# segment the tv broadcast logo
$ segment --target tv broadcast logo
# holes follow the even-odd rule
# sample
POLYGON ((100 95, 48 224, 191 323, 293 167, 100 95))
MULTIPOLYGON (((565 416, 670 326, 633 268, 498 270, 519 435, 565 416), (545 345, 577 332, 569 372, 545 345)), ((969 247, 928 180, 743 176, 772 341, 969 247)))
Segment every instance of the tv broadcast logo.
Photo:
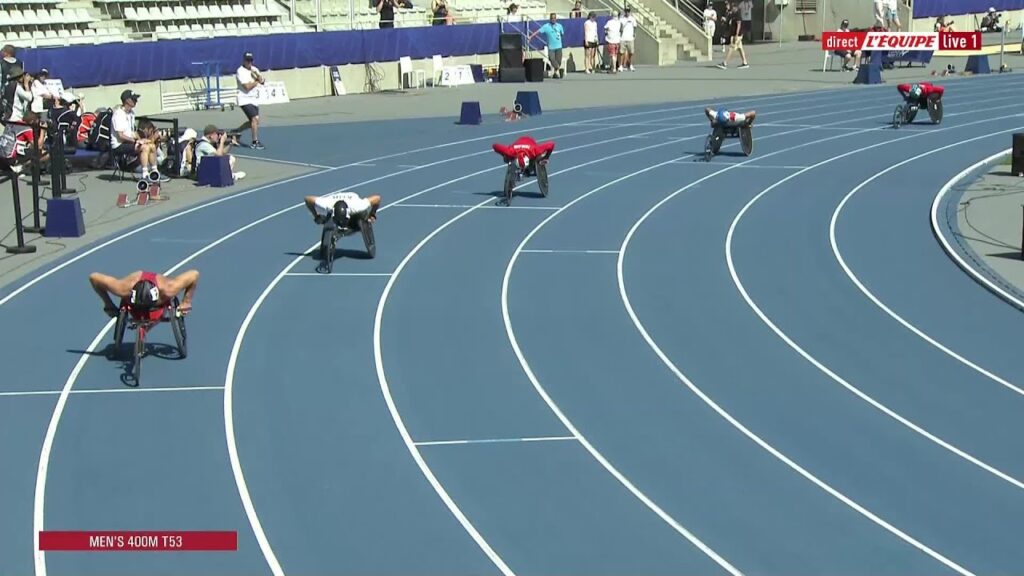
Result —
POLYGON ((824 32, 822 36, 822 49, 826 51, 870 51, 875 50, 892 51, 975 51, 981 48, 981 32, 824 32))

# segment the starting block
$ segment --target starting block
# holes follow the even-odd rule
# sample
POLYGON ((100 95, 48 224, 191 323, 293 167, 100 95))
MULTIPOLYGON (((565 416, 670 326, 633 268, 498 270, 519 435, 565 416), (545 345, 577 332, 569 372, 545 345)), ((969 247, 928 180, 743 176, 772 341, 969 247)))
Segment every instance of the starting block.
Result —
POLYGON ((529 116, 541 115, 542 113, 538 92, 534 91, 519 91, 516 96, 515 103, 520 106, 523 114, 529 116))
POLYGON ((503 106, 499 112, 504 121, 508 122, 520 120, 522 116, 522 107, 519 103, 515 103, 512 109, 510 110, 503 106))
POLYGON ((459 124, 462 125, 477 125, 482 123, 482 114, 480 104, 477 100, 472 102, 462 102, 459 124))
POLYGON ((129 202, 128 197, 130 195, 123 193, 118 195, 117 202, 117 206, 121 208, 125 208, 138 205, 140 206, 148 204, 150 197, 150 193, 141 190, 133 200, 129 202))

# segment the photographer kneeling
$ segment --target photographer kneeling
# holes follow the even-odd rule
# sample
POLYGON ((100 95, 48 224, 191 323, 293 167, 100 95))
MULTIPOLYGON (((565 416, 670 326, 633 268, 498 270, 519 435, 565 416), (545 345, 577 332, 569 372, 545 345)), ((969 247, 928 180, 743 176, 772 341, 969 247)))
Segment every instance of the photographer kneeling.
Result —
POLYGON ((204 136, 197 143, 195 149, 195 162, 197 169, 203 157, 208 156, 228 156, 234 180, 239 180, 245 177, 245 172, 235 172, 236 158, 228 153, 231 146, 238 145, 238 134, 228 134, 213 125, 207 125, 204 130, 204 136))

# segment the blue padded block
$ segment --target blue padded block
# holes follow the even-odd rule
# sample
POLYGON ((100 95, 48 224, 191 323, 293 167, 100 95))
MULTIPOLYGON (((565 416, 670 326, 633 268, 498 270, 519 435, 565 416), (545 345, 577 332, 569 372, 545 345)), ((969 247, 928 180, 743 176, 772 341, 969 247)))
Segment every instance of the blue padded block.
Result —
POLYGON ((228 156, 204 156, 200 162, 197 174, 197 185, 202 186, 223 187, 232 186, 234 182, 228 156))
POLYGON ((872 52, 870 60, 868 64, 862 64, 859 68, 857 76, 854 81, 855 84, 877 84, 882 83, 881 73, 883 52, 877 50, 872 52))
POLYGON ((44 233, 44 237, 56 237, 61 238, 80 237, 85 234, 84 220, 80 201, 77 196, 56 199, 52 198, 47 200, 47 209, 44 233))
POLYGON ((515 103, 519 103, 522 108, 522 114, 530 116, 541 115, 542 113, 538 92, 534 91, 519 91, 516 96, 515 103))
POLYGON ((972 55, 968 57, 965 72, 970 72, 974 74, 987 74, 991 73, 988 57, 987 55, 972 55))
POLYGON ((482 116, 480 103, 475 101, 473 102, 462 102, 461 112, 459 124, 481 124, 482 120, 482 116))
POLYGON ((470 64, 471 69, 474 80, 474 82, 479 83, 483 83, 486 81, 484 76, 483 65, 479 64, 470 64))

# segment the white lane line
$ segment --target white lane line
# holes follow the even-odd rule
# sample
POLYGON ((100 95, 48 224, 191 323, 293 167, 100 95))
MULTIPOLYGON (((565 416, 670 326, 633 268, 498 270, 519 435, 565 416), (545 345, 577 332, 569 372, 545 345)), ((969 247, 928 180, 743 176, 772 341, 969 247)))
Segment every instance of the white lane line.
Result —
POLYGON ((945 252, 956 264, 973 278, 1008 303, 1024 312, 1024 302, 1001 287, 979 272, 965 260, 951 244, 943 231, 944 229, 939 223, 938 211, 943 199, 955 185, 972 172, 983 166, 992 162, 1003 156, 1012 153, 1012 148, 995 154, 976 163, 963 170, 947 182, 940 190, 933 201, 930 220, 933 232, 940 242, 945 252))
MULTIPOLYGON (((475 205, 467 204, 412 204, 404 203, 396 206, 403 208, 416 208, 439 209, 466 209, 471 208, 475 205)), ((529 210, 538 211, 557 210, 557 207, 539 206, 484 206, 483 209, 510 210, 529 210)))
MULTIPOLYGON (((419 453, 402 421, 383 377, 379 346, 380 322, 385 299, 402 268, 422 245, 442 229, 468 213, 461 213, 438 228, 409 253, 392 274, 386 287, 378 308, 374 334, 375 354, 378 376, 385 399, 397 428, 413 458, 425 477, 448 508, 481 549, 505 576, 513 576, 512 572, 471 523, 448 494, 419 453)), ((236 364, 247 329, 262 304, 276 286, 307 254, 299 255, 281 271, 267 286, 248 311, 238 332, 229 358, 225 382, 225 424, 230 446, 235 446, 231 402, 236 364)), ((404 201, 483 173, 504 168, 503 164, 454 178, 407 196, 394 203, 382 207, 380 211, 388 210, 404 201)), ((613 139, 564 149, 560 153, 606 144, 613 139)), ((267 560, 277 576, 283 576, 283 571, 275 559, 271 564, 269 558, 274 558, 271 549, 267 560)), ((239 468, 236 478, 246 501, 249 492, 244 488, 244 479, 239 468)), ((313 250, 318 246, 319 241, 310 247, 306 252, 313 250)), ((587 165, 580 164, 564 171, 570 170, 587 165)), ((480 204, 491 202, 494 198, 488 198, 480 204)), ((531 182, 525 182, 516 188, 526 186, 531 182)), ((660 129, 655 132, 667 131, 672 129, 660 129)), ((256 518, 254 509, 252 518, 256 518)), ((235 455, 233 462, 238 461, 235 455)), ((558 175, 555 171, 551 176, 558 175)), ((259 532, 262 536, 262 527, 259 532)))
POLYGON ((930 344, 956 360, 988 378, 1020 395, 1024 395, 1024 390, 960 355, 931 337, 892 310, 873 294, 860 280, 848 265, 842 255, 838 245, 836 232, 838 220, 841 212, 849 200, 860 190, 871 182, 892 170, 942 151, 975 141, 1022 129, 1019 127, 1015 129, 996 132, 965 140, 926 152, 893 165, 872 176, 850 191, 842 200, 833 213, 830 222, 830 242, 834 256, 850 280, 877 306, 892 318, 909 330, 930 344))
MULTIPOLYGON (((315 168, 326 170, 331 170, 336 168, 336 167, 304 162, 291 161, 287 160, 265 157, 247 155, 234 153, 234 156, 248 160, 261 161, 295 166, 315 168)), ((350 166, 360 166, 360 164, 353 164, 350 166)))
MULTIPOLYGON (((933 434, 891 409, 838 375, 805 350, 774 323, 752 299, 739 277, 734 261, 732 248, 735 231, 743 217, 758 200, 775 188, 807 171, 864 151, 913 138, 932 135, 937 132, 953 130, 990 122, 1005 121, 1005 117, 997 119, 993 118, 933 130, 859 148, 818 163, 804 171, 787 176, 765 189, 750 200, 735 217, 726 236, 726 255, 727 265, 735 286, 747 304, 761 320, 768 327, 795 352, 835 382, 859 398, 912 431, 966 461, 1023 490, 1024 483, 933 434)), ((1012 129, 990 133, 985 136, 1012 132, 1012 129)), ((1024 114, 1017 114, 1010 117, 1022 117, 1024 114)), ((981 138, 971 138, 967 143, 981 138)))
MULTIPOLYGON (((172 392, 200 391, 217 390, 223 390, 224 386, 190 386, 188 387, 134 388, 98 389, 84 389, 72 390, 70 394, 94 394, 117 393, 172 392)), ((0 397, 44 396, 59 395, 63 392, 60 390, 41 390, 37 391, 28 391, 0 392, 0 397)))
POLYGON ((618 250, 592 250, 550 249, 524 249, 519 252, 526 253, 560 254, 618 254, 618 250))
POLYGON ((578 439, 573 436, 551 436, 547 437, 533 437, 511 438, 465 440, 431 441, 427 441, 413 442, 417 446, 463 445, 476 444, 515 443, 545 442, 554 441, 572 441, 578 439))
POLYGON ((392 273, 328 273, 330 274, 320 273, 294 272, 290 272, 284 275, 290 277, 328 277, 332 276, 351 277, 390 277, 392 273))
MULTIPOLYGON (((624 260, 630 241, 639 228, 656 210, 679 194, 711 178, 735 168, 739 165, 732 165, 695 181, 673 192, 654 205, 637 220, 628 232, 620 248, 620 253, 617 263, 617 278, 621 300, 634 326, 651 349, 682 383, 731 425, 765 450, 805 478, 851 508, 916 548, 965 576, 973 576, 972 573, 887 522, 815 476, 747 428, 708 396, 685 375, 678 368, 661 349, 649 334, 636 314, 626 291, 624 277, 624 260)), ((875 128, 840 135, 813 141, 767 154, 761 158, 773 156, 796 149, 832 140, 844 138, 881 129, 875 128)))

